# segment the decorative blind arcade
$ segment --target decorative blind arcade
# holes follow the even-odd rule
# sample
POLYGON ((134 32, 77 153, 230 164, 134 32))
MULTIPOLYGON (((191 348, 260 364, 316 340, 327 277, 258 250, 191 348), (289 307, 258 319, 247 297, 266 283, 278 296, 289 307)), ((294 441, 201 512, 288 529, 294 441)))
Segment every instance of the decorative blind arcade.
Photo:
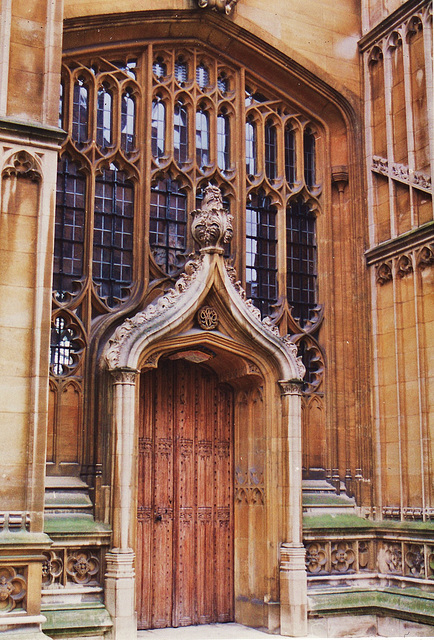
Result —
POLYGON ((233 251, 246 253, 246 289, 263 314, 270 313, 271 305, 285 293, 301 326, 308 320, 310 311, 316 304, 316 270, 315 217, 307 203, 318 197, 321 190, 317 182, 315 123, 307 123, 289 102, 245 75, 244 101, 240 100, 240 87, 244 77, 241 70, 197 48, 185 49, 181 52, 169 47, 160 51, 150 46, 145 50, 107 60, 99 57, 64 64, 59 122, 68 133, 65 150, 59 161, 54 278, 57 301, 63 302, 93 284, 93 296, 102 300, 97 313, 103 313, 127 300, 133 283, 140 283, 142 276, 133 250, 148 251, 140 239, 148 232, 151 266, 155 275, 173 274, 182 267, 185 256, 193 247, 187 231, 187 212, 195 208, 195 202, 208 180, 219 185, 237 224, 245 228, 245 233, 237 235, 246 245, 232 247, 233 251), (289 273, 277 278, 277 266, 285 255, 289 273), (152 56, 152 82, 146 82, 147 57, 152 56), (240 205, 244 184, 248 200, 243 211, 240 205), (286 226, 287 238, 282 232, 286 226))

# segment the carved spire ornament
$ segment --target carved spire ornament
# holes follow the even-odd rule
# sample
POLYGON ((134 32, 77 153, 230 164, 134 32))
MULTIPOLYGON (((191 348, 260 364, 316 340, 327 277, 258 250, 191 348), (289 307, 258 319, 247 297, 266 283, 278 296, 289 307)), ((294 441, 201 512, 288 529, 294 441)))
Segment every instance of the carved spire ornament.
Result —
POLYGON ((209 8, 216 11, 224 13, 228 15, 231 13, 238 2, 238 0, 197 0, 197 5, 198 3, 199 8, 209 8))
POLYGON ((195 210, 191 212, 193 219, 191 230, 194 239, 201 246, 201 251, 223 253, 223 249, 222 245, 229 243, 233 236, 233 230, 231 222, 233 218, 223 206, 222 195, 219 187, 210 184, 206 187, 201 209, 195 210))

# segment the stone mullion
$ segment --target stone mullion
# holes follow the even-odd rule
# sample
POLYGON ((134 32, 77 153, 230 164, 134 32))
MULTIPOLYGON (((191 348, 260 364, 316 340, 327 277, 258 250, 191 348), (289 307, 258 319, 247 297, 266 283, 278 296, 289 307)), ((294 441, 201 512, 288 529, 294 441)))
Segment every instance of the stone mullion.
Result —
POLYGON ((429 8, 429 4, 425 9, 423 17, 423 35, 424 45, 425 67, 425 78, 426 84, 427 106, 428 130, 430 157, 430 162, 431 174, 433 173, 434 167, 434 102, 432 99, 434 89, 433 80, 432 52, 433 36, 432 23, 430 19, 429 8))
POLYGON ((393 111, 392 104, 392 71, 391 50, 389 46, 385 44, 384 51, 384 63, 383 67, 384 73, 384 87, 386 130, 387 157, 389 169, 388 188, 389 186, 389 205, 390 223, 391 237, 398 235, 398 227, 395 209, 395 184, 390 175, 390 169, 391 165, 394 160, 392 116, 393 111))
POLYGON ((422 518, 424 522, 427 518, 426 507, 430 505, 429 495, 430 477, 429 454, 429 434, 426 380, 426 374, 427 366, 425 354, 425 342, 423 334, 424 321, 423 314, 423 295, 420 269, 417 264, 417 257, 413 251, 412 257, 413 267, 414 305, 416 336, 416 354, 418 377, 419 428, 421 452, 421 471, 422 493, 422 518))
MULTIPOLYGON (((405 109, 406 113, 407 148, 408 150, 408 164, 410 181, 415 169, 415 149, 414 132, 413 109, 410 60, 410 51, 405 28, 402 39, 403 57, 404 83, 405 109)), ((418 222, 416 209, 414 205, 414 198, 413 189, 409 186, 410 196, 410 203, 411 223, 412 227, 417 226, 418 222)))
POLYGON ((371 317, 372 325, 373 361, 374 392, 373 396, 374 406, 374 431, 375 435, 374 446, 374 478, 375 482, 374 493, 374 504, 378 511, 375 515, 376 519, 381 519, 383 507, 383 492, 384 486, 382 458, 382 449, 381 406, 379 382, 380 373, 379 370, 379 360, 378 356, 379 352, 378 307, 378 287, 380 286, 377 282, 375 268, 371 266, 371 317))
POLYGON ((0 11, 0 117, 6 116, 8 90, 9 68, 10 45, 11 31, 11 14, 12 0, 2 0, 0 11))
MULTIPOLYGON (((140 151, 140 196, 142 201, 136 209, 137 217, 135 228, 138 232, 135 239, 136 256, 140 256, 142 263, 141 273, 143 278, 143 296, 146 292, 150 277, 149 271, 150 267, 149 242, 143 242, 142 238, 148 239, 150 226, 149 216, 144 213, 150 210, 152 171, 152 155, 149 151, 149 140, 151 136, 151 118, 153 87, 153 45, 149 44, 146 52, 141 55, 141 91, 140 95, 141 103, 136 115, 136 125, 137 145, 140 151), (144 230, 141 236, 140 230, 144 230)), ((166 141, 168 137, 168 129, 171 124, 169 116, 171 110, 166 103, 166 141)))
POLYGON ((244 287, 246 286, 246 210, 247 190, 246 159, 245 155, 246 151, 245 128, 247 112, 244 99, 245 93, 245 69, 243 67, 236 76, 235 121, 237 134, 233 158, 239 158, 237 170, 237 179, 240 197, 239 199, 238 222, 236 229, 237 244, 241 249, 238 253, 235 266, 244 287))
POLYGON ((400 519, 404 520, 403 510, 404 504, 404 473, 402 447, 402 423, 401 404, 400 373, 402 357, 399 350, 400 338, 400 333, 402 329, 398 314, 400 299, 398 294, 397 279, 397 265, 398 259, 394 257, 393 264, 393 274, 392 278, 393 294, 394 333, 394 349, 395 371, 396 397, 397 425, 398 440, 399 478, 400 500, 400 519))
POLYGON ((373 110, 371 83, 371 78, 369 60, 369 52, 364 52, 364 86, 365 120, 365 132, 366 130, 365 140, 366 172, 368 184, 367 194, 368 216, 369 242, 370 247, 374 246, 376 240, 374 207, 375 209, 375 190, 372 170, 373 146, 373 127, 372 108, 373 110))

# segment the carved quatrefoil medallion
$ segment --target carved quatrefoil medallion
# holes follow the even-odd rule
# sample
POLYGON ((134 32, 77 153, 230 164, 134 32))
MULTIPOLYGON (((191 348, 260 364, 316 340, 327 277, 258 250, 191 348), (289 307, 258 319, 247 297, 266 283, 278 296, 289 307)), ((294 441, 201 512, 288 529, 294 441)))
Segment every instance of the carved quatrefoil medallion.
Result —
POLYGON ((217 311, 213 307, 209 306, 205 306, 198 310, 197 317, 198 323, 200 327, 204 330, 208 331, 213 330, 217 328, 219 324, 219 319, 217 311))

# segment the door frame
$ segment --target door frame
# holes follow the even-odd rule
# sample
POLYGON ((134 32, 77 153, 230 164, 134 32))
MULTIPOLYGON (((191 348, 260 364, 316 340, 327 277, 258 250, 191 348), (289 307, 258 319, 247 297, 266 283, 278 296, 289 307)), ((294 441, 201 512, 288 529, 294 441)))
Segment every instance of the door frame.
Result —
MULTIPOLYGON (((278 601, 269 606, 268 629, 286 635, 298 636, 307 634, 307 585, 302 538, 301 477, 301 387, 304 368, 297 356, 297 349, 288 337, 280 337, 267 320, 262 321, 237 281, 232 269, 225 264, 221 249, 202 249, 200 255, 186 265, 186 270, 172 289, 152 302, 141 312, 118 327, 106 346, 104 357, 106 367, 112 375, 113 418, 112 429, 114 446, 113 457, 112 511, 113 547, 107 555, 106 605, 113 619, 113 639, 130 640, 136 636, 134 552, 136 541, 137 425, 138 398, 136 384, 137 374, 141 369, 156 367, 161 356, 170 351, 191 348, 216 350, 230 358, 235 356, 241 368, 240 379, 247 374, 262 377, 265 408, 267 418, 266 433, 274 453, 278 473, 273 477, 274 488, 267 499, 267 518, 273 531, 274 556, 269 569, 269 578, 278 582, 278 601), (219 319, 218 330, 206 330, 197 327, 197 313, 204 305, 211 306, 219 319)), ((249 624, 248 618, 237 621, 249 624)))

